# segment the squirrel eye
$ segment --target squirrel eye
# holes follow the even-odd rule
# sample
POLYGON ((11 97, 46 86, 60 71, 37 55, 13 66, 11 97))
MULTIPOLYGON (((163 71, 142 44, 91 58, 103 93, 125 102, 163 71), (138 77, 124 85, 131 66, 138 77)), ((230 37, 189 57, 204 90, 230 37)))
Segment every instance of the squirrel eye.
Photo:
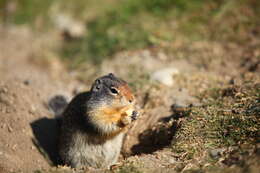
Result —
POLYGON ((100 86, 98 84, 95 88, 97 89, 95 90, 99 90, 100 88, 100 86))
POLYGON ((117 89, 113 87, 111 87, 110 90, 112 94, 118 94, 119 93, 117 89))

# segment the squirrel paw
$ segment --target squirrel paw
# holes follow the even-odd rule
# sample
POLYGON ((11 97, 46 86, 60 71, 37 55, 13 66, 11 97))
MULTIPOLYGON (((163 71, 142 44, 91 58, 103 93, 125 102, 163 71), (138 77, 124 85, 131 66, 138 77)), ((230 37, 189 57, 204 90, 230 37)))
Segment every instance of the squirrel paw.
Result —
POLYGON ((138 112, 136 111, 131 111, 131 114, 128 110, 125 114, 126 115, 122 117, 121 122, 122 124, 126 126, 127 125, 129 125, 132 121, 136 120, 138 116, 138 112))
POLYGON ((133 121, 137 119, 139 115, 137 111, 133 111, 131 117, 132 121, 133 121))
POLYGON ((123 116, 125 117, 122 117, 121 122, 124 126, 129 125, 132 121, 131 117, 127 116, 123 116))

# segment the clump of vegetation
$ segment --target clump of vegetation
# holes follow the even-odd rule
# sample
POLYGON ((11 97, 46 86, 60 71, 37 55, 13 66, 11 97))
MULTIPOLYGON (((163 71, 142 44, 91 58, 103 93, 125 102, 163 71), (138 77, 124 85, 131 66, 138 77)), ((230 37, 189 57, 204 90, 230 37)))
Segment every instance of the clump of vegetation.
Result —
POLYGON ((0 2, 0 11, 2 14, 0 17, 4 22, 19 24, 34 24, 37 20, 38 19, 42 17, 43 20, 48 20, 48 9, 50 8, 54 1, 52 0, 41 1, 35 0, 3 0, 1 1, 0 2))
POLYGON ((172 146, 174 152, 181 153, 187 153, 187 157, 190 159, 198 156, 204 151, 209 149, 241 145, 254 145, 257 143, 258 133, 260 126, 259 122, 260 118, 259 116, 260 98, 260 84, 252 81, 248 83, 240 86, 233 85, 225 88, 209 89, 199 96, 203 101, 204 105, 200 107, 195 107, 191 108, 189 116, 186 119, 181 128, 177 133, 176 137, 172 146))

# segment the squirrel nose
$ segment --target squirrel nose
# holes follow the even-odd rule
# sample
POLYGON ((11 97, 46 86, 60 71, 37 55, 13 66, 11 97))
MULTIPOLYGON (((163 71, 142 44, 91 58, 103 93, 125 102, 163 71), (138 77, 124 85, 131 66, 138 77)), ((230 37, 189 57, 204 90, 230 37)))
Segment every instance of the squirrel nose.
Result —
POLYGON ((133 100, 131 99, 130 98, 129 103, 132 103, 133 100))

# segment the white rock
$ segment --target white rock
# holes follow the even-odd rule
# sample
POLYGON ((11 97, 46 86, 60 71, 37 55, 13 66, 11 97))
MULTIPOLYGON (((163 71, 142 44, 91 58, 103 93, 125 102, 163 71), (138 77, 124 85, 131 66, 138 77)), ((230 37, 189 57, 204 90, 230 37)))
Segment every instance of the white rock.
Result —
POLYGON ((174 84, 173 75, 179 74, 179 70, 175 68, 171 67, 172 68, 167 68, 161 69, 157 71, 154 72, 151 76, 151 80, 156 81, 168 86, 172 86, 174 84))
POLYGON ((52 19, 55 25, 59 30, 66 31, 73 37, 82 37, 84 35, 85 31, 85 26, 82 22, 77 20, 66 14, 64 14, 60 13, 53 16, 52 19))

